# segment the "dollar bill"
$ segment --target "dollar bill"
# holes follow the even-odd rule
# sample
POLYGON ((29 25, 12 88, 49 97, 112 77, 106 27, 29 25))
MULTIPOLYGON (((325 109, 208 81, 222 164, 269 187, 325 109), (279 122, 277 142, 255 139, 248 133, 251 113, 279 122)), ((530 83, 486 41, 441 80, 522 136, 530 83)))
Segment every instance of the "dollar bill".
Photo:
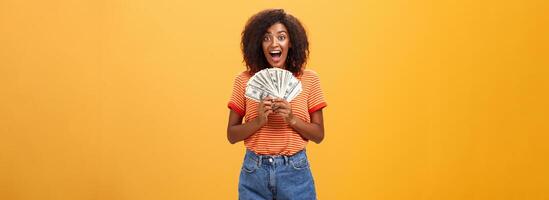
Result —
POLYGON ((262 99, 269 96, 272 97, 284 98, 289 102, 299 95, 302 91, 302 86, 300 81, 289 71, 283 69, 277 68, 269 68, 260 71, 254 74, 248 81, 245 90, 245 95, 246 97, 258 102, 262 99))

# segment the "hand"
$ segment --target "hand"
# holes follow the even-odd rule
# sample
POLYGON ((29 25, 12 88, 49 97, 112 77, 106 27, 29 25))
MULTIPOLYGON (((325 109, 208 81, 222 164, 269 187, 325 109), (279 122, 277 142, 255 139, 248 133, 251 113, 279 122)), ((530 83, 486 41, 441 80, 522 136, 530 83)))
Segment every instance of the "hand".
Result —
POLYGON ((294 116, 291 108, 291 104, 284 99, 280 98, 275 98, 272 105, 272 110, 273 108, 274 112, 282 116, 285 122, 291 125, 294 125, 296 122, 296 120, 294 116))
POLYGON ((266 124, 268 120, 268 115, 272 113, 273 113, 272 104, 272 98, 270 97, 264 97, 259 103, 257 111, 258 113, 257 121, 260 126, 262 126, 266 124))

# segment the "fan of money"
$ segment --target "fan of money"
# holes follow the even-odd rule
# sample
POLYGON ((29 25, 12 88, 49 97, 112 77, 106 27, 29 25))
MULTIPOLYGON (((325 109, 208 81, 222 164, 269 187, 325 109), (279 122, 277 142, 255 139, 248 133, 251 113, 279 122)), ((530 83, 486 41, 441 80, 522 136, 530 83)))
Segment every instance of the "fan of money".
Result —
POLYGON ((245 96, 257 102, 266 97, 278 98, 282 98, 289 102, 299 95, 302 90, 302 85, 300 81, 289 71, 283 69, 277 68, 268 68, 260 71, 254 74, 249 80, 246 86, 245 96))

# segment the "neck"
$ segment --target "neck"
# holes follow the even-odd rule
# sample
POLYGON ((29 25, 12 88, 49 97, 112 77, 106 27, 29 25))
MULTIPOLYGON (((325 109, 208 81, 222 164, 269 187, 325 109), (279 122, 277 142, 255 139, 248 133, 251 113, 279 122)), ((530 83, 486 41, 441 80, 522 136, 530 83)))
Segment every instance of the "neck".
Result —
POLYGON ((274 68, 286 69, 286 67, 284 66, 280 67, 276 67, 272 66, 274 68))

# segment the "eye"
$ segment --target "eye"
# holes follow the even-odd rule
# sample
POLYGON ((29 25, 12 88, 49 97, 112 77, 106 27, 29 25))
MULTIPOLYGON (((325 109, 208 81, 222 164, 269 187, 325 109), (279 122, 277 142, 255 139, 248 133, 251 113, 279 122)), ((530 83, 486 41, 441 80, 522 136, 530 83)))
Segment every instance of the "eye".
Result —
POLYGON ((266 36, 263 37, 263 41, 269 41, 270 39, 270 37, 266 35, 266 36))
POLYGON ((278 40, 281 41, 285 40, 286 38, 286 36, 282 35, 280 36, 278 36, 278 40))

